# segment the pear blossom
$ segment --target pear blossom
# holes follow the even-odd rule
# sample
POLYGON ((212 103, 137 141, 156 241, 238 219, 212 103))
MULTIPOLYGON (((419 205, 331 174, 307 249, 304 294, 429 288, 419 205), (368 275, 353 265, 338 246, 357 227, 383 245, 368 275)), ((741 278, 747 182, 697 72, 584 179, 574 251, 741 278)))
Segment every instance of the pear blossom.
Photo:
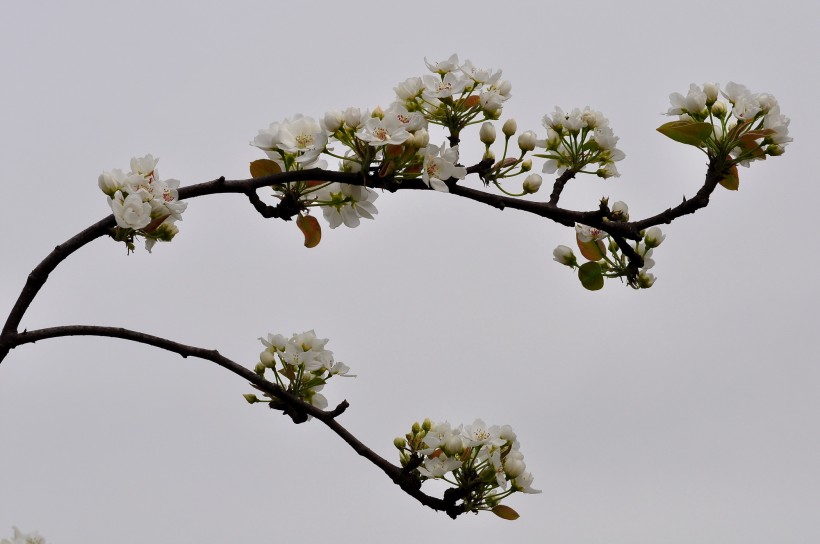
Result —
POLYGON ((644 242, 648 248, 653 248, 658 246, 662 243, 665 238, 660 227, 654 226, 646 230, 644 234, 644 242))
POLYGON ((318 200, 330 202, 322 206, 323 216, 328 222, 331 228, 335 228, 342 224, 350 228, 356 228, 360 223, 359 218, 373 219, 378 211, 373 203, 378 197, 377 192, 365 187, 346 184, 333 183, 319 191, 318 200))
POLYGON ((411 77, 400 83, 394 88, 397 97, 402 101, 411 101, 420 96, 424 88, 424 85, 420 77, 411 77))
POLYGON ((428 61, 425 56, 424 61, 430 71, 442 75, 458 70, 459 66, 458 55, 453 53, 447 60, 432 63, 428 61))
POLYGON ((476 68, 470 60, 466 60, 463 66, 460 68, 463 74, 477 83, 482 84, 491 84, 499 80, 502 72, 501 70, 494 71, 491 69, 486 69, 476 68))
POLYGON ((5 539, 0 540, 0 544, 47 544, 44 538, 36 532, 28 533, 23 533, 16 527, 12 527, 14 533, 12 539, 5 539))
POLYGON ((442 79, 431 75, 423 75, 423 81, 424 85, 423 96, 433 98, 447 98, 459 94, 465 90, 468 80, 459 76, 454 73, 446 73, 442 79))
POLYGON ((445 181, 452 178, 460 179, 464 179, 467 173, 465 167, 454 165, 458 160, 458 146, 447 148, 446 142, 440 147, 432 144, 428 145, 425 151, 424 156, 422 172, 422 180, 427 186, 439 191, 446 192, 450 192, 445 181))
POLYGON ((141 229, 147 226, 151 221, 151 215, 152 207, 150 202, 144 202, 140 195, 135 194, 131 194, 125 197, 122 192, 118 190, 108 202, 111 208, 117 224, 120 228, 133 229, 141 229))
POLYGON ((366 121, 362 127, 356 133, 356 137, 367 142, 372 146, 379 146, 391 144, 396 145, 404 143, 411 135, 406 129, 401 120, 392 115, 383 119, 376 117, 372 117, 366 121))
POLYGON ((699 115, 706 109, 707 99, 707 94, 697 85, 692 82, 686 97, 677 92, 669 94, 669 98, 672 105, 665 114, 667 115, 681 115, 685 113, 699 115))
POLYGON ((575 228, 578 239, 582 242, 588 242, 593 240, 598 241, 609 235, 606 232, 596 228, 581 224, 576 223, 575 228))
POLYGON ((286 119, 279 127, 279 141, 277 147, 285 152, 299 155, 295 161, 302 163, 314 161, 324 149, 327 143, 327 134, 320 124, 312 118, 297 114, 292 120, 286 119))

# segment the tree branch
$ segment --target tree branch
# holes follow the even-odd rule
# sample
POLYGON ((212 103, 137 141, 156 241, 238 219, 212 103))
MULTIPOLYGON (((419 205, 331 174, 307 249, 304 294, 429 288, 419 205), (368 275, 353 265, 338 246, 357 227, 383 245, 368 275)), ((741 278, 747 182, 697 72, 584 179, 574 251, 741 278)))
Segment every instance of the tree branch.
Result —
MULTIPOLYGON (((295 411, 309 415, 320 421, 346 442, 355 452, 377 466, 401 489, 424 505, 432 509, 445 512, 454 519, 465 510, 455 504, 455 500, 438 499, 421 491, 421 483, 417 477, 384 459, 363 443, 337 421, 336 417, 345 411, 349 404, 345 400, 332 411, 324 411, 298 398, 278 385, 224 356, 217 351, 179 343, 165 338, 123 328, 85 325, 72 325, 46 328, 9 334, 6 339, 11 343, 11 348, 47 339, 70 336, 93 336, 119 338, 160 348, 180 355, 185 358, 190 356, 213 362, 246 380, 258 389, 294 408, 295 411)), ((288 410, 282 410, 289 415, 288 410)))

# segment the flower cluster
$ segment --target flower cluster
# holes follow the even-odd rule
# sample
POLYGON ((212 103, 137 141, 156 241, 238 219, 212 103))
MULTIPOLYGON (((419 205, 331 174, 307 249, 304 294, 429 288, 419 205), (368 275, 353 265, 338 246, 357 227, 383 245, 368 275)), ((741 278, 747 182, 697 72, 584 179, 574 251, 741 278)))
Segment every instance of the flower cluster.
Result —
POLYGON ((468 59, 463 65, 459 63, 458 56, 454 53, 446 60, 432 63, 424 59, 431 74, 406 79, 395 88, 397 98, 408 110, 422 112, 431 123, 446 127, 455 137, 467 126, 485 119, 499 119, 504 102, 510 98, 511 83, 501 78, 502 71, 476 67, 468 59))
MULTIPOLYGON (((334 361, 333 352, 324 348, 329 339, 318 339, 314 331, 310 330, 287 338, 280 334, 268 334, 266 338, 259 338, 266 349, 260 353, 260 360, 254 371, 262 377, 268 369, 272 371, 276 384, 289 393, 318 408, 325 409, 328 403, 325 397, 320 393, 327 381, 334 376, 354 377, 348 374, 350 368, 343 363, 334 361)), ((249 403, 266 402, 273 408, 284 408, 285 404, 274 398, 260 399, 254 394, 245 394, 245 398, 249 403)))
POLYGON ((45 539, 36 532, 28 533, 26 534, 21 532, 17 527, 13 527, 14 536, 10 539, 3 538, 5 539, 0 540, 0 544, 45 544, 45 539))
MULTIPOLYGON (((655 264, 652 255, 654 248, 659 246, 665 238, 660 228, 655 226, 641 232, 642 239, 638 242, 630 242, 631 249, 643 259, 644 265, 636 271, 631 268, 628 257, 624 255, 617 243, 603 230, 580 224, 575 224, 576 242, 581 254, 588 261, 580 265, 572 249, 564 245, 557 246, 553 252, 554 261, 578 270, 578 277, 584 287, 590 290, 597 290, 603 287, 604 278, 625 277, 631 287, 638 289, 651 287, 655 281, 654 275, 649 271, 655 264)), ((609 221, 628 221, 628 206, 620 201, 613 204, 610 210, 609 221)))
POLYGON ((788 130, 790 119, 781 114, 779 105, 775 97, 766 93, 753 93, 743 85, 730 82, 721 90, 719 84, 710 82, 700 86, 692 83, 686 95, 679 93, 669 94, 671 106, 665 114, 679 117, 678 121, 667 123, 657 130, 673 139, 701 148, 711 157, 730 157, 731 163, 748 166, 751 161, 764 159, 768 156, 778 156, 784 153, 786 145, 792 141, 788 130), (721 95, 726 101, 720 100, 721 95))
POLYGON ((145 248, 150 252, 156 241, 171 241, 178 232, 175 222, 182 219, 182 215, 188 204, 178 200, 179 181, 175 179, 160 180, 156 166, 158 161, 150 154, 140 158, 132 158, 130 164, 131 169, 127 174, 118 169, 103 172, 98 179, 99 188, 109 197, 108 202, 117 224, 115 239, 126 242, 129 251, 134 251, 133 240, 136 235, 145 237, 145 248))
POLYGON ((616 145, 619 139, 614 133, 606 117, 600 112, 586 107, 582 110, 576 108, 568 113, 557 106, 553 113, 544 116, 542 122, 547 131, 546 139, 538 142, 539 146, 546 148, 546 153, 534 155, 548 159, 543 166, 543 173, 560 175, 567 171, 575 173, 591 173, 603 178, 617 177, 620 175, 614 163, 623 159, 625 155, 616 145), (584 170, 589 165, 598 165, 595 170, 584 170))
POLYGON ((438 479, 449 483, 459 490, 457 494, 465 511, 491 510, 505 518, 512 513, 513 519, 518 516, 509 507, 500 507, 500 501, 515 492, 541 493, 531 487, 533 476, 526 469, 516 436, 510 425, 488 426, 479 418, 470 425, 460 425, 454 429, 448 422, 432 423, 428 418, 422 424, 416 423, 412 426, 411 432, 394 440, 394 445, 399 449, 401 465, 405 467, 412 466, 420 480, 438 479))

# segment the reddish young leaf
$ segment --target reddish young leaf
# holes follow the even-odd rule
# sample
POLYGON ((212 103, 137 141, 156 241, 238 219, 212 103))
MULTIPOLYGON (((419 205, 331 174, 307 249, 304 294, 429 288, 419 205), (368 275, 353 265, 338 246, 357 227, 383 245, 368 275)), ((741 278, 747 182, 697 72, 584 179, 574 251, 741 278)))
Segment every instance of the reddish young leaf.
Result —
POLYGON ((591 240, 587 242, 582 242, 576 234, 576 241, 580 251, 583 256, 590 261, 598 261, 602 259, 606 253, 605 245, 602 240, 597 241, 591 240))
POLYGON ((502 519, 509 520, 515 520, 520 517, 518 513, 513 509, 505 505, 500 505, 500 504, 493 507, 492 512, 502 519))
POLYGON ((250 162, 250 173, 253 179, 279 173, 281 173, 281 168, 275 161, 268 159, 261 159, 250 162))
POLYGON ((321 228, 319 222, 314 216, 308 215, 299 215, 296 220, 297 227, 303 232, 305 239, 304 245, 308 248, 312 248, 318 245, 321 239, 321 228))
POLYGON ((730 169, 729 173, 719 182, 725 189, 736 191, 739 187, 739 175, 738 170, 736 165, 733 165, 730 169))

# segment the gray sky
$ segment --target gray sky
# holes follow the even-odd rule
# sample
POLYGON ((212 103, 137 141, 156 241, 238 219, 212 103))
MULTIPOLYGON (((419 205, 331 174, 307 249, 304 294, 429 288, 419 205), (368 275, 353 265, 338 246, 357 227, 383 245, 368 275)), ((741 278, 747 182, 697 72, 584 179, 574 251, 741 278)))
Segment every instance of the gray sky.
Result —
MULTIPOLYGON (((11 525, 41 532, 50 543, 357 541, 409 543, 419 541, 610 543, 804 543, 820 541, 820 437, 818 433, 820 373, 815 352, 817 289, 816 163, 818 9, 808 2, 562 3, 421 2, 412 4, 231 2, 231 8, 168 2, 5 3, 0 24, 0 135, 6 207, 0 217, 0 306, 6 314, 30 270, 56 245, 110 212, 96 176, 149 152, 160 158, 159 174, 193 184, 218 177, 247 178, 247 164, 263 155, 248 144, 259 129, 297 113, 319 117, 329 108, 388 106, 398 81, 425 73, 424 57, 440 60, 454 52, 480 66, 501 68, 514 87, 503 113, 543 136, 540 118, 555 107, 592 106, 606 114, 626 154, 619 180, 580 179, 565 191, 565 206, 590 210, 603 195, 628 202, 633 219, 652 215, 693 194, 703 180, 704 156, 657 134, 671 92, 686 92, 690 83, 735 81, 777 96, 795 139, 783 157, 741 169, 740 192, 716 191, 710 207, 665 228, 666 242, 655 252, 657 285, 639 293, 612 281, 600 292, 585 292, 569 270, 551 261, 554 246, 573 242, 572 230, 514 211, 502 211, 440 193, 382 194, 377 219, 354 229, 325 230, 321 246, 307 251, 294 224, 263 220, 237 195, 192 199, 174 242, 126 256, 123 245, 101 238, 58 267, 22 322, 27 329, 74 323, 122 326, 209 348, 252 366, 267 332, 289 334, 313 328, 359 377, 327 385, 331 405, 347 398, 352 406, 340 421, 377 451, 395 461, 392 439, 420 419, 512 424, 540 494, 509 499, 522 518, 508 523, 488 513, 453 520, 418 505, 317 422, 295 426, 275 412, 243 402, 246 383, 212 364, 125 342, 90 338, 50 340, 14 350, 0 367, 0 538, 11 536, 11 525)), ((477 134, 466 134, 462 162, 478 161, 477 134)))

